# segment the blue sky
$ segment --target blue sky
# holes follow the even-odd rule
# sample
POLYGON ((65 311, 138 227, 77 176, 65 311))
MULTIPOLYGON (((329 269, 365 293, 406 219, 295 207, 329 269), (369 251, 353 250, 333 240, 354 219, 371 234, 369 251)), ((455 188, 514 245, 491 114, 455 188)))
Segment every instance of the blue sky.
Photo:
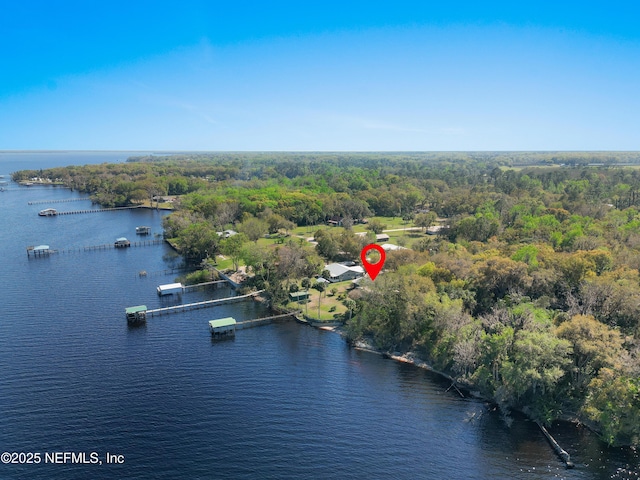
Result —
POLYGON ((40 149, 117 150, 369 151, 498 150, 640 150, 640 29, 636 26, 640 7, 631 2, 590 2, 300 1, 104 1, 5 1, 0 13, 0 150, 40 149))

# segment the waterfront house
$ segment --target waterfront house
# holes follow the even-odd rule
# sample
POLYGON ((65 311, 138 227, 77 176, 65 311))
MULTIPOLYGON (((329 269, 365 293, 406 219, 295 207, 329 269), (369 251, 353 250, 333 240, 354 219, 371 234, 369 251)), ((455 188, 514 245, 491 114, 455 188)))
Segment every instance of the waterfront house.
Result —
POLYGON ((350 280, 360 277, 364 275, 364 271, 362 267, 356 266, 350 267, 342 264, 336 263, 331 263, 323 268, 329 272, 329 281, 332 283, 350 280))

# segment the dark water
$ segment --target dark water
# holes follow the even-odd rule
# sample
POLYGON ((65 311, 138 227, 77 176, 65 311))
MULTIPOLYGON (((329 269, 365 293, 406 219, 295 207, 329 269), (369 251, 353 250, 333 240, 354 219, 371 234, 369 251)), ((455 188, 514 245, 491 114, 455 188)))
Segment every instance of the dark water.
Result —
MULTIPOLYGON (((638 478, 639 458, 625 450, 607 449, 586 431, 564 425, 551 430, 577 464, 576 470, 565 470, 533 423, 517 418, 509 428, 484 402, 460 398, 456 393, 445 392, 448 384, 420 369, 348 348, 338 335, 294 324, 280 324, 239 331, 234 340, 211 342, 206 320, 230 315, 241 321, 267 314, 253 301, 191 312, 150 318, 144 328, 127 328, 123 308, 144 303, 152 308, 166 304, 154 294, 157 284, 173 282, 175 275, 161 272, 179 262, 165 245, 126 249, 58 254, 45 258, 27 258, 25 246, 45 243, 57 249, 109 243, 121 235, 135 240, 135 225, 147 224, 159 234, 162 214, 146 210, 41 218, 36 213, 49 205, 61 210, 90 206, 82 202, 28 206, 27 201, 74 197, 73 193, 59 188, 13 186, 0 194, 0 273, 0 452, 42 452, 41 464, 0 465, 0 479, 69 479, 348 478, 583 479, 638 478), (103 465, 44 464, 44 452, 74 452, 97 453, 103 465), (124 465, 105 464, 105 453, 124 455, 124 465), (143 279, 137 275, 142 269, 150 274, 143 279)), ((184 302, 228 295, 228 289, 184 293, 184 302)), ((56 156, 54 165, 73 163, 62 161, 56 156)))

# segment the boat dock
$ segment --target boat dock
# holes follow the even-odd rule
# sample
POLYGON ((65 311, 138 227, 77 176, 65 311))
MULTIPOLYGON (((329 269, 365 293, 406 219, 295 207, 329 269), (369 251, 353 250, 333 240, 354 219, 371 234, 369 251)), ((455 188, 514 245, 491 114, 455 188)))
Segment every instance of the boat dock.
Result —
POLYGON ((282 319, 296 319, 296 315, 301 312, 299 311, 292 312, 265 317, 250 320, 240 321, 236 323, 236 328, 239 329, 251 328, 259 326, 266 325, 271 323, 275 320, 282 319))
POLYGON ((91 213, 105 212, 125 210, 129 210, 142 208, 144 207, 140 205, 135 205, 137 206, 119 207, 108 208, 98 209, 89 209, 66 211, 57 211, 56 214, 57 216, 64 215, 78 214, 91 213))
POLYGON ((35 257, 40 256, 47 256, 53 253, 57 253, 57 250, 53 250, 47 245, 40 245, 36 246, 27 246, 27 253, 28 257, 32 255, 35 257))
POLYGON ((62 203, 80 201, 91 201, 91 199, 87 197, 88 198, 74 198, 62 199, 44 200, 30 201, 29 200, 28 205, 34 205, 50 203, 62 203))
MULTIPOLYGON (((74 247, 63 249, 50 249, 50 248, 39 250, 32 246, 27 247, 27 256, 34 256, 47 255, 53 253, 74 253, 99 250, 107 250, 116 248, 114 243, 98 245, 78 247, 74 247)), ((142 241, 130 242, 130 247, 139 247, 163 244, 165 239, 151 239, 142 241)))
POLYGON ((187 285, 183 286, 183 292, 187 292, 188 291, 197 289, 197 288, 206 286, 210 285, 214 285, 222 283, 230 284, 227 280, 222 279, 222 280, 211 281, 197 284, 187 285))
POLYGON ((172 313, 183 312, 199 309, 212 307, 218 305, 240 301, 247 298, 253 297, 265 291, 264 290, 261 290, 247 294, 223 298, 221 299, 210 300, 199 302, 160 308, 147 310, 146 312, 148 316, 160 315, 172 313))

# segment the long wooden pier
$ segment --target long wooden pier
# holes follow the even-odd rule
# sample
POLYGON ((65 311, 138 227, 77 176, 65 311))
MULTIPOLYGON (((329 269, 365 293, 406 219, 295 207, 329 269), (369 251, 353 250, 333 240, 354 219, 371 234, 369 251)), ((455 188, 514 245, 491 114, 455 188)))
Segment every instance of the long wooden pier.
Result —
POLYGON ((69 215, 73 214, 96 213, 113 211, 128 210, 143 208, 142 204, 137 206, 119 207, 108 208, 98 209, 89 209, 66 211, 57 211, 55 215, 49 215, 52 216, 69 215))
MULTIPOLYGON (((72 247, 64 249, 47 249, 46 255, 54 253, 74 253, 101 250, 107 250, 116 248, 114 243, 108 243, 110 244, 76 247, 72 247)), ((130 247, 139 247, 163 244, 165 239, 150 239, 134 242, 130 242, 130 247)), ((28 256, 35 255, 33 256, 44 255, 43 253, 37 253, 31 246, 26 248, 28 256)))
POLYGON ((147 310, 146 313, 150 316, 189 311, 199 309, 212 307, 218 305, 240 301, 247 298, 253 297, 265 291, 264 290, 261 290, 247 294, 223 298, 221 299, 209 300, 205 301, 160 308, 147 310))
POLYGON ((274 319, 275 320, 288 318, 293 320, 300 311, 291 312, 283 314, 279 314, 271 316, 236 322, 236 328, 239 329, 251 328, 268 324, 272 323, 274 319))
POLYGON ((34 205, 52 203, 62 203, 80 201, 91 201, 91 199, 87 197, 88 198, 76 198, 60 199, 44 200, 30 201, 29 200, 28 205, 34 205))
POLYGON ((183 292, 187 292, 187 291, 196 289, 196 288, 205 286, 218 284, 222 283, 226 283, 229 284, 228 280, 220 280, 205 282, 197 284, 187 285, 183 286, 183 292))
POLYGON ((115 207, 111 208, 95 209, 77 210, 69 211, 57 212, 57 215, 68 215, 72 214, 93 213, 97 213, 113 211, 125 210, 129 210, 141 208, 143 206, 131 206, 129 207, 115 207))

